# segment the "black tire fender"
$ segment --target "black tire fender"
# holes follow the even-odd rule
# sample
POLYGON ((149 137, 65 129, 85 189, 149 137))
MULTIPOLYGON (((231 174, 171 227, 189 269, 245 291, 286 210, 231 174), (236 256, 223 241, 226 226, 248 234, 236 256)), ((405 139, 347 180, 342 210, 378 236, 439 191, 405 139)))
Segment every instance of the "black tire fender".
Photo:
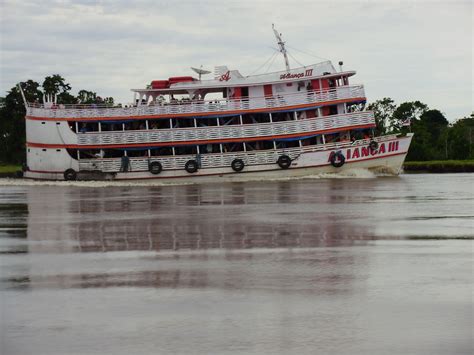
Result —
POLYGON ((190 160, 186 162, 185 166, 185 170, 189 173, 194 173, 198 171, 199 167, 198 162, 195 160, 190 160))
POLYGON ((345 157, 341 151, 336 151, 338 152, 332 153, 330 158, 330 162, 332 166, 338 168, 343 166, 345 162, 345 157))
POLYGON ((63 175, 65 180, 68 181, 75 181, 77 178, 77 173, 73 168, 65 170, 65 171, 63 175))
POLYGON ((245 166, 244 160, 236 158, 238 159, 234 159, 231 164, 232 169, 236 172, 239 172, 243 170, 245 166))
POLYGON ((377 142, 373 140, 369 143, 369 147, 372 151, 376 151, 379 147, 379 146, 378 142, 377 142))
POLYGON ((162 164, 158 161, 154 161, 149 164, 149 169, 150 173, 154 174, 156 175, 161 173, 163 169, 162 164))
POLYGON ((278 158, 277 163, 281 169, 288 169, 291 165, 292 161, 290 157, 286 155, 282 155, 278 158))

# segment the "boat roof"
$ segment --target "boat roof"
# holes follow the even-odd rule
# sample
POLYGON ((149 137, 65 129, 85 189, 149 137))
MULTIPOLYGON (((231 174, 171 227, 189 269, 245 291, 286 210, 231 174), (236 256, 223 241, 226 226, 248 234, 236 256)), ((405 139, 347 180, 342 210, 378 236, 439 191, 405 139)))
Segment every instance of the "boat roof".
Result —
POLYGON ((258 86, 268 84, 275 84, 307 80, 312 80, 324 77, 326 78, 331 77, 350 76, 355 75, 356 71, 351 71, 337 72, 330 61, 326 61, 320 63, 296 68, 286 71, 286 70, 256 75, 243 76, 238 70, 230 70, 225 66, 216 67, 215 72, 215 78, 210 80, 198 80, 174 83, 168 88, 156 89, 131 89, 131 91, 143 94, 159 93, 164 94, 175 94, 186 93, 201 90, 205 90, 206 92, 221 91, 222 88, 235 87, 258 86))

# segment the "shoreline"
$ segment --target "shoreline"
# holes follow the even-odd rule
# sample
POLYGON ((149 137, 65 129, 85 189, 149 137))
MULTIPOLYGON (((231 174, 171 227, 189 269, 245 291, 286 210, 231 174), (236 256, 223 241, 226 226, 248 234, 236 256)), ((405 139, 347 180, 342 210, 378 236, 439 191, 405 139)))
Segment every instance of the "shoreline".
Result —
POLYGON ((406 162, 402 165, 405 173, 470 173, 474 172, 474 160, 441 160, 439 161, 418 161, 406 162))
MULTIPOLYGON (((474 160, 442 160, 440 161, 411 161, 403 163, 403 169, 405 173, 474 173, 474 160)), ((0 165, 0 178, 19 178, 19 172, 21 172, 21 165, 0 165)))

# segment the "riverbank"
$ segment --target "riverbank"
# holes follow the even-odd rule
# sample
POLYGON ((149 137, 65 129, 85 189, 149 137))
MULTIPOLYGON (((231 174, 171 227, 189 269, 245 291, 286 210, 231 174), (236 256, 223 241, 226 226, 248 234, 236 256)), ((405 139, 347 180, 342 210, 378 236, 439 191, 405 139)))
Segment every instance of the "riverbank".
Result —
POLYGON ((17 177, 17 172, 22 170, 20 165, 0 165, 0 178, 15 177, 17 177))
POLYGON ((424 161, 404 162, 404 171, 411 173, 457 173, 474 172, 474 160, 444 160, 440 161, 424 161))
MULTIPOLYGON (((474 160, 443 160, 441 161, 415 161, 405 162, 403 167, 405 172, 410 173, 459 173, 474 172, 474 160)), ((22 170, 20 165, 0 165, 0 178, 7 178, 18 177, 17 173, 22 170)))

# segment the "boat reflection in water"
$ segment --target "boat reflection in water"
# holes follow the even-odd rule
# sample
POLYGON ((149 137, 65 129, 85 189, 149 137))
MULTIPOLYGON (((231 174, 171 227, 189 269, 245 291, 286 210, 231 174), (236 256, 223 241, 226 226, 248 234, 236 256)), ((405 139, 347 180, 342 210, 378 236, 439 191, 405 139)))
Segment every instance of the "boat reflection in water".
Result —
MULTIPOLYGON (((372 239, 368 227, 351 223, 351 218, 341 218, 338 211, 351 197, 338 181, 322 183, 317 189, 308 182, 284 182, 273 182, 270 188, 261 183, 246 184, 196 185, 160 187, 108 187, 96 189, 78 187, 70 188, 45 187, 28 190, 28 252, 40 255, 48 252, 50 263, 44 263, 44 258, 38 259, 42 272, 36 272, 34 264, 26 282, 14 283, 16 287, 56 287, 63 288, 129 286, 162 287, 205 287, 234 288, 261 285, 272 281, 263 282, 261 272, 272 274, 278 271, 283 279, 290 283, 293 277, 315 279, 332 279, 331 273, 317 272, 310 267, 303 272, 301 268, 289 267, 284 273, 280 270, 282 263, 272 259, 284 252, 299 249, 302 258, 306 248, 354 245, 372 239), (250 261, 262 269, 249 276, 246 271, 250 261)), ((364 265, 367 261, 355 260, 353 254, 341 256, 330 249, 318 257, 318 267, 340 268, 337 282, 341 282, 341 273, 352 279, 354 263, 364 265)))
MULTIPOLYGON (((145 250, 157 251, 172 250, 235 249, 308 247, 346 245, 372 238, 367 226, 350 223, 350 218, 343 218, 331 204, 341 206, 353 197, 346 193, 331 193, 319 196, 306 196, 300 186, 281 181, 276 189, 269 190, 255 185, 249 187, 242 184, 224 184, 217 187, 196 185, 140 188, 134 187, 111 187, 100 189, 78 188, 66 189, 59 200, 56 193, 46 193, 42 190, 30 189, 29 194, 28 240, 56 240, 62 243, 32 245, 34 251, 61 252, 97 252, 145 250), (323 210, 321 205, 314 205, 312 200, 322 203, 330 203, 323 210)), ((331 184, 336 190, 341 185, 336 181, 331 184)))
POLYGON ((82 186, 45 186, 35 182, 30 185, 0 189, 0 275, 2 354, 136 353, 145 354, 228 354, 232 353, 285 354, 355 354, 404 353, 431 354, 472 353, 472 240, 409 240, 411 236, 472 236, 471 219, 465 212, 472 199, 472 176, 412 175, 400 178, 308 180, 177 186, 120 186, 93 188, 82 186))

